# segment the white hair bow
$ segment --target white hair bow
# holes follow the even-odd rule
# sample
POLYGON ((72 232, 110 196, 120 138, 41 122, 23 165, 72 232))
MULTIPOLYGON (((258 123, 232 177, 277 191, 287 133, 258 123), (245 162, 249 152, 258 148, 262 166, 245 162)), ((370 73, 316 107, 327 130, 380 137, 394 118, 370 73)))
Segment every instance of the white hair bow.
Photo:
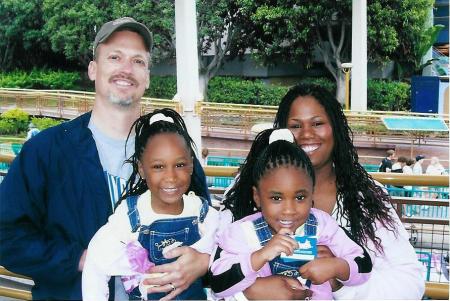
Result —
POLYGON ((166 116, 165 115, 161 113, 157 113, 150 118, 149 123, 150 125, 158 121, 166 121, 171 123, 175 123, 174 122, 173 118, 166 116))
POLYGON ((275 129, 270 135, 269 140, 269 144, 279 140, 284 140, 289 142, 294 143, 294 137, 292 133, 289 129, 275 129))

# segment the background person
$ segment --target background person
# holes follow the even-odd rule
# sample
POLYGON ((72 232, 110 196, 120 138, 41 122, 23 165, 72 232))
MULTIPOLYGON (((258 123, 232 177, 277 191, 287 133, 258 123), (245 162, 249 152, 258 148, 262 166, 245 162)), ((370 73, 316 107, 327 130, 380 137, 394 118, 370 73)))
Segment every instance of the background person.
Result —
MULTIPOLYGON (((408 158, 404 167, 403 168, 403 173, 412 175, 413 174, 412 165, 414 164, 414 160, 410 158, 408 158)), ((408 186, 404 186, 405 192, 405 196, 408 197, 412 197, 412 191, 413 187, 409 185, 408 186)))
MULTIPOLYGON (((0 264, 11 271, 31 277, 35 284, 31 291, 33 299, 81 300, 82 296, 81 287, 81 275, 89 242, 97 230, 105 224, 123 190, 125 183, 132 171, 131 165, 122 163, 133 152, 134 138, 125 143, 132 124, 140 115, 140 100, 149 85, 150 52, 152 44, 151 35, 147 27, 131 18, 126 17, 105 23, 98 32, 93 44, 94 56, 88 67, 88 76, 95 84, 96 93, 93 110, 75 119, 45 130, 25 143, 20 153, 12 163, 7 175, 0 186, 0 264)), ((209 257, 192 249, 177 248, 165 255, 171 258, 179 257, 177 261, 161 267, 169 272, 164 279, 158 279, 160 285, 176 281, 190 283, 207 271, 209 257)), ((116 288, 124 288, 119 278, 116 288)), ((111 297, 114 291, 114 284, 110 283, 111 297)), ((167 285, 160 290, 171 291, 167 285)), ((194 162, 194 168, 198 168, 199 164, 194 162)))
MULTIPOLYGON (((430 163, 427 168, 425 172, 425 174, 430 175, 446 175, 447 173, 445 169, 440 162, 438 157, 434 156, 430 158, 430 163)), ((430 192, 429 197, 432 198, 443 198, 442 193, 449 189, 448 188, 432 187, 427 187, 430 192)))
POLYGON ((381 162, 379 168, 379 172, 391 172, 394 158, 395 156, 395 151, 393 150, 389 150, 386 152, 386 156, 381 162))
POLYGON ((28 127, 30 129, 28 130, 26 140, 28 140, 33 137, 37 135, 40 131, 31 121, 28 127))
POLYGON ((422 165, 425 159, 425 156, 423 155, 417 155, 415 159, 416 162, 415 163, 413 166, 413 173, 417 175, 422 175, 423 173, 423 167, 422 165))
POLYGON ((392 169, 391 171, 395 173, 403 173, 403 168, 406 164, 407 160, 407 158, 403 156, 399 156, 396 162, 392 165, 392 169))
POLYGON ((434 175, 442 175, 446 174, 446 173, 445 169, 440 162, 438 157, 434 156, 430 158, 430 163, 427 168, 425 172, 425 174, 434 175))

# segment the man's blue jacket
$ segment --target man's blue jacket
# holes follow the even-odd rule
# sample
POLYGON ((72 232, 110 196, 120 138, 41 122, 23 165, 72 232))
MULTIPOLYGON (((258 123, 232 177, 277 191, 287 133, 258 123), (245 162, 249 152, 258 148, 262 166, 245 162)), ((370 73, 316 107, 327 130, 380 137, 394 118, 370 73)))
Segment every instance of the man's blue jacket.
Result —
MULTIPOLYGON (((81 300, 81 272, 77 271, 81 255, 88 246, 90 240, 99 228, 106 223, 109 216, 112 212, 110 198, 106 181, 91 131, 87 128, 91 114, 87 113, 73 120, 43 131, 25 143, 20 153, 12 163, 7 175, 0 185, 0 264, 11 271, 31 277, 35 283, 32 291, 33 299, 81 300)), ((203 170, 197 160, 193 168, 199 168, 203 178, 199 180, 207 192, 207 187, 203 170)))

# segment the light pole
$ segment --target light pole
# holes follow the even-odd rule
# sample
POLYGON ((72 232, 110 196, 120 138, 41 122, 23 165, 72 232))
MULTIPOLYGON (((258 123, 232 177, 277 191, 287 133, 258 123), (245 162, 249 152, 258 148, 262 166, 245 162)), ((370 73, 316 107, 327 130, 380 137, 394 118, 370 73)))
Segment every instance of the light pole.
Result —
POLYGON ((341 68, 345 75, 345 109, 348 110, 350 109, 349 104, 350 86, 349 87, 350 79, 350 75, 353 64, 351 63, 342 63, 341 66, 341 68))

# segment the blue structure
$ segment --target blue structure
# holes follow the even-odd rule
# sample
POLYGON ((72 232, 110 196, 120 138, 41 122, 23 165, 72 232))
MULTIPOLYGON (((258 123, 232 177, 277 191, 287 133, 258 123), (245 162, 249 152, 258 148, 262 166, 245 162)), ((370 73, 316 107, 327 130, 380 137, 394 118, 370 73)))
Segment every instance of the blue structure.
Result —
POLYGON ((445 26, 445 27, 439 34, 437 39, 436 44, 448 44, 449 42, 449 1, 447 0, 437 0, 435 1, 434 18, 434 25, 440 24, 445 26))
POLYGON ((432 113, 440 113, 440 108, 444 105, 439 103, 440 84, 440 78, 436 76, 413 76, 411 80, 411 112, 432 113))

